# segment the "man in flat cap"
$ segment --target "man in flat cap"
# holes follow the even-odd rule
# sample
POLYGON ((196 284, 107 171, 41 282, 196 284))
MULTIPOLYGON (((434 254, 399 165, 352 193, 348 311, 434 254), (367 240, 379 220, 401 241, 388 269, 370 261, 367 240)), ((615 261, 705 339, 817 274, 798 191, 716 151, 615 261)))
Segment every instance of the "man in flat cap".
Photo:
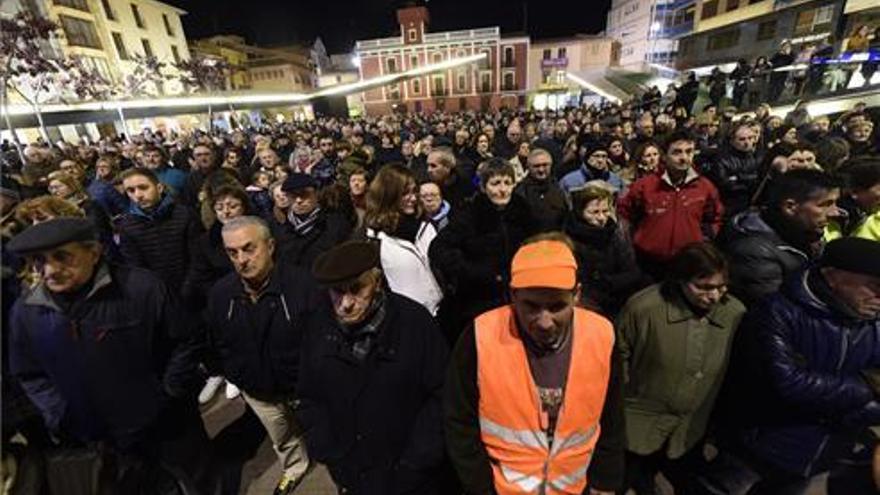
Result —
POLYGON ((376 243, 351 241, 335 247, 318 258, 313 267, 313 274, 318 282, 328 290, 332 306, 313 314, 307 325, 299 383, 297 415, 304 429, 311 458, 326 464, 341 494, 380 495, 445 493, 438 477, 444 456, 441 410, 441 394, 448 351, 440 329, 423 306, 388 289, 379 266, 379 249, 376 243))
POLYGON ((309 460, 292 408, 299 367, 304 315, 316 307, 321 296, 306 270, 274 258, 276 245, 269 228, 262 219, 252 216, 243 216, 227 221, 222 230, 223 244, 235 270, 218 281, 209 293, 206 317, 212 343, 225 377, 241 389, 243 398, 265 427, 281 463, 283 475, 275 490, 276 495, 289 495, 302 480, 309 466, 309 460))
POLYGON ((478 316, 471 327, 463 332, 453 351, 444 394, 444 425, 450 457, 467 494, 611 494, 623 484, 624 442, 623 399, 619 357, 614 350, 614 331, 610 322, 600 315, 576 306, 581 291, 576 279, 577 267, 569 239, 558 233, 548 233, 528 239, 513 257, 511 272, 511 303, 478 316))
POLYGON ((86 219, 59 218, 32 226, 8 242, 8 249, 28 259, 39 270, 40 282, 17 299, 11 314, 10 368, 42 415, 49 431, 58 438, 75 442, 105 442, 121 453, 154 463, 170 464, 193 474, 205 455, 206 436, 195 402, 197 379, 194 341, 185 332, 189 331, 164 284, 151 272, 138 268, 109 265, 102 258, 102 248, 93 224, 86 219))
POLYGON ((880 242, 851 237, 835 240, 828 244, 817 264, 789 279, 778 292, 748 312, 739 330, 739 339, 732 358, 727 402, 718 409, 730 412, 728 431, 733 432, 729 442, 754 472, 739 479, 759 479, 749 494, 804 493, 812 475, 831 471, 829 486, 849 479, 848 489, 832 490, 828 493, 872 493, 868 455, 874 446, 869 443, 862 449, 863 459, 853 457, 858 437, 871 438, 866 432, 868 426, 880 424, 880 398, 876 384, 876 370, 880 368, 880 242), (842 474, 842 464, 858 471, 842 474))
POLYGON ((348 238, 353 227, 343 214, 324 210, 318 202, 318 182, 308 174, 300 173, 292 173, 285 180, 280 189, 290 197, 290 206, 288 212, 288 222, 279 234, 279 244, 280 257, 285 263, 310 268, 317 256, 348 238))

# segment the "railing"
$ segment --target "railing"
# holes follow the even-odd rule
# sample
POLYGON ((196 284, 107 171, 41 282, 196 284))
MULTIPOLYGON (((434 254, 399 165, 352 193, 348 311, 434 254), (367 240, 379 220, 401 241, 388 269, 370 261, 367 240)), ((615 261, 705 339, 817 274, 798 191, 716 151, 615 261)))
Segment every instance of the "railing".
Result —
POLYGON ((544 68, 568 67, 568 57, 559 57, 555 58, 543 59, 541 61, 541 67, 544 68))
POLYGON ((426 34, 424 37, 424 42, 438 42, 477 38, 496 38, 500 36, 500 29, 496 27, 491 28, 485 28, 465 30, 443 32, 426 34))
POLYGON ((399 37, 394 37, 377 39, 369 40, 357 41, 356 45, 356 49, 362 49, 377 48, 389 46, 395 46, 402 43, 402 38, 398 36, 399 37))

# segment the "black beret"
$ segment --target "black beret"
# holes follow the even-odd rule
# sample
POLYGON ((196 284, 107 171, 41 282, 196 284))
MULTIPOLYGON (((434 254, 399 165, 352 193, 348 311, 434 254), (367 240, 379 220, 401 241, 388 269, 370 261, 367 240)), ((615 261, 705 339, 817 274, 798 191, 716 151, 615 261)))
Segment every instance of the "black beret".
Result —
POLYGON ((821 266, 831 267, 850 272, 880 277, 880 242, 858 237, 844 237, 832 241, 826 245, 820 261, 821 266))
POLYGON ((312 265, 312 274, 317 282, 326 286, 334 286, 351 281, 370 269, 379 266, 380 252, 378 243, 365 241, 348 241, 336 246, 320 255, 312 265))
POLYGON ((51 220, 31 226, 10 240, 7 247, 13 252, 20 254, 28 254, 50 250, 70 242, 85 241, 96 241, 98 237, 96 228, 89 219, 63 217, 51 220))
POLYGON ((317 188, 318 186, 317 182, 314 178, 307 174, 301 173, 293 173, 286 178, 282 185, 281 190, 285 192, 290 192, 307 188, 317 188))

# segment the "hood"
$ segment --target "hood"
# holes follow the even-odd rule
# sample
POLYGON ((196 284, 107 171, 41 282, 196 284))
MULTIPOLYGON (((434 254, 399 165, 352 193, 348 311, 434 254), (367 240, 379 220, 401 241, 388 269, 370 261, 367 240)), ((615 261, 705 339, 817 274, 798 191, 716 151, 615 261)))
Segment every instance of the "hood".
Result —
POLYGON ((782 243, 782 241, 776 233, 764 220, 761 216, 759 210, 748 210, 735 215, 731 221, 731 228, 737 237, 744 236, 759 235, 773 239, 777 242, 782 243))

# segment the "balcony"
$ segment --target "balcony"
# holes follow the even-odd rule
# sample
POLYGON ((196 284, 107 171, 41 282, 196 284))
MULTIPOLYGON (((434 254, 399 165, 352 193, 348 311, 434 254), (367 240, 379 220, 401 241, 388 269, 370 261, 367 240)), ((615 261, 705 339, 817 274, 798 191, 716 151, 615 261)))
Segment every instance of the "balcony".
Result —
POLYGON ((500 28, 488 28, 476 29, 453 31, 425 34, 424 39, 424 43, 452 41, 479 39, 496 39, 500 37, 500 28))
POLYGON ((541 60, 541 69, 558 68, 566 68, 568 65, 568 57, 559 57, 557 58, 549 58, 541 60))

